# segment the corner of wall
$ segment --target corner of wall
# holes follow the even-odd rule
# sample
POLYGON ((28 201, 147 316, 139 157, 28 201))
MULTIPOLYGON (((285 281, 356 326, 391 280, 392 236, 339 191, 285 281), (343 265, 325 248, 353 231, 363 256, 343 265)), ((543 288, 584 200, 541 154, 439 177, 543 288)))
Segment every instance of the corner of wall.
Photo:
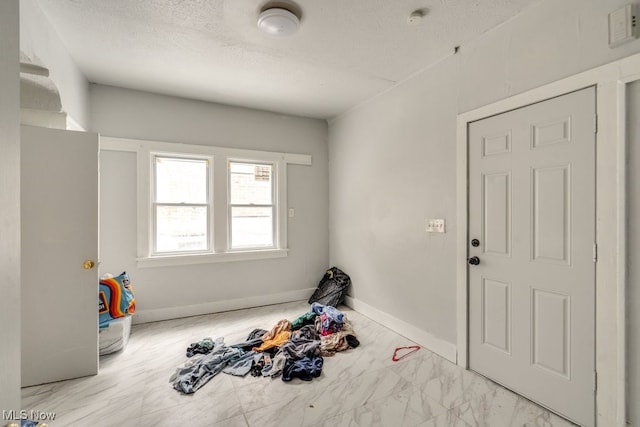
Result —
POLYGON ((362 301, 346 295, 345 301, 345 305, 366 316, 372 319, 386 327, 415 342, 455 364, 457 363, 457 349, 455 345, 449 342, 435 336, 417 327, 376 308, 362 301))

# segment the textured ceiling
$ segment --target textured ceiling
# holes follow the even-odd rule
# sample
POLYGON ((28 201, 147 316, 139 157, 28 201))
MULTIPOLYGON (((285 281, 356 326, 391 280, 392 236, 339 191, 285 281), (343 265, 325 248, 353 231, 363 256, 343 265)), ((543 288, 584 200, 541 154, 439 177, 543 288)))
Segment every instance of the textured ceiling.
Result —
POLYGON ((256 26, 257 15, 267 3, 289 3, 249 0, 36 0, 58 32, 72 57, 89 81, 104 84, 316 118, 331 118, 370 98, 452 53, 454 48, 509 19, 539 0, 299 0, 295 4, 301 15, 301 25, 297 33, 287 38, 276 38, 259 33, 256 26), (427 11, 421 25, 408 25, 408 16, 416 9, 427 11))

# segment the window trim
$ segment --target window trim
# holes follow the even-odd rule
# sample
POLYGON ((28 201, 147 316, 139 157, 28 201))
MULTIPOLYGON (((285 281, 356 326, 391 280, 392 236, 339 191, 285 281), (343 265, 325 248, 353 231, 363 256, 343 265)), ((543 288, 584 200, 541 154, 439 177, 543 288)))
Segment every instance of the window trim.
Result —
POLYGON ((228 217, 227 226, 227 252, 242 252, 260 250, 278 249, 280 240, 279 232, 280 228, 279 224, 278 213, 280 209, 279 202, 279 196, 280 192, 278 187, 279 179, 279 166, 277 162, 252 160, 244 159, 227 158, 227 213, 228 217), (271 166, 271 204, 268 205, 264 204, 233 204, 231 201, 231 163, 245 164, 266 165, 271 166), (232 213, 233 207, 240 207, 238 206, 255 207, 270 207, 272 210, 272 238, 273 244, 269 246, 242 247, 234 248, 232 244, 233 239, 232 228, 232 213))
POLYGON ((209 254, 213 249, 213 240, 214 228, 213 216, 215 213, 213 210, 213 157, 210 155, 202 155, 179 153, 156 151, 151 151, 149 156, 150 164, 150 180, 149 233, 149 255, 153 257, 160 257, 181 255, 209 254), (157 221, 157 208, 159 205, 166 206, 201 206, 206 207, 207 213, 207 248, 203 250, 158 252, 156 231, 157 221), (161 203, 156 201, 157 191, 156 169, 157 165, 156 160, 159 158, 190 160, 206 161, 207 175, 207 181, 206 185, 207 199, 205 203, 161 203))
POLYGON ((287 238, 287 164, 312 165, 312 155, 229 148, 213 146, 107 137, 101 135, 100 150, 135 152, 137 160, 137 264, 139 268, 238 261, 280 258, 288 256, 287 238), (152 153, 161 153, 176 156, 209 156, 213 159, 210 168, 210 190, 212 194, 213 211, 210 217, 212 252, 162 255, 152 255, 150 206, 152 206, 151 181, 152 153), (229 176, 226 165, 229 160, 274 164, 277 171, 274 185, 277 209, 274 218, 276 225, 274 248, 229 250, 229 237, 227 229, 229 225, 227 204, 229 176))

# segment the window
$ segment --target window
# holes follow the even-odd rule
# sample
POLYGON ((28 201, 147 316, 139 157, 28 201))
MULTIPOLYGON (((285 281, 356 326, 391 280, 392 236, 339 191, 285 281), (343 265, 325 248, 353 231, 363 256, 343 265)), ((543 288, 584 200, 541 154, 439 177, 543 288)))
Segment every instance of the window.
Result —
POLYGON ((183 253, 208 251, 210 247, 210 238, 209 219, 210 215, 209 172, 210 159, 171 157, 163 155, 154 155, 153 181, 154 186, 153 219, 153 254, 183 253))
POLYGON ((275 215, 273 165, 230 161, 228 169, 229 173, 229 208, 230 228, 230 249, 253 248, 264 248, 273 247, 275 242, 274 235, 275 228, 274 223, 275 215))
POLYGON ((311 165, 310 155, 235 149, 209 146, 101 137, 101 150, 132 151, 137 154, 137 203, 138 267, 147 267, 287 257, 287 164, 311 165))

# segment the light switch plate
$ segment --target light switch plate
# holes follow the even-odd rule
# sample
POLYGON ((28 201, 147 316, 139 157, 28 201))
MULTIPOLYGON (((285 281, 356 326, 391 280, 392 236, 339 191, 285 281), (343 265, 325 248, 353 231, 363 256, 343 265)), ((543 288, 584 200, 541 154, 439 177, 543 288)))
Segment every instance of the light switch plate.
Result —
POLYGON ((430 232, 439 233, 445 233, 445 219, 428 219, 424 222, 426 222, 426 231, 432 233, 430 232))

